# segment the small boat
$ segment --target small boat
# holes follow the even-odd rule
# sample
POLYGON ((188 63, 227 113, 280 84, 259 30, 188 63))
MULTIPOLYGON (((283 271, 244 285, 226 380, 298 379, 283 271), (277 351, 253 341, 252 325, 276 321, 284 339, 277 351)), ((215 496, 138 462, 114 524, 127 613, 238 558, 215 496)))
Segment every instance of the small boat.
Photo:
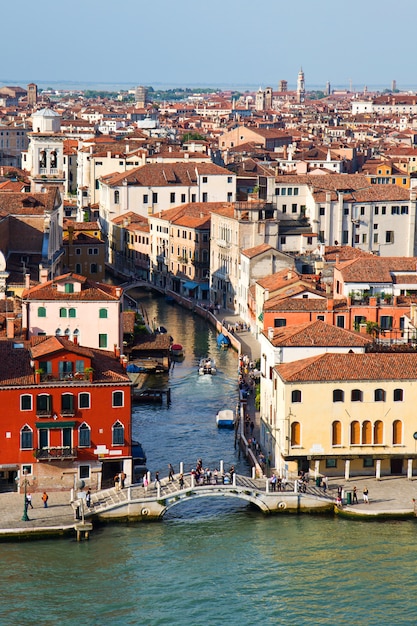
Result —
POLYGON ((216 369, 216 365, 215 360, 209 357, 205 358, 201 359, 199 363, 198 371, 200 375, 212 375, 216 374, 217 370, 216 369))
POLYGON ((171 352, 172 356, 179 357, 183 356, 184 354, 184 350, 182 345, 178 343, 173 343, 171 346, 171 352))
POLYGON ((222 428, 233 429, 235 424, 234 413, 232 410, 229 409, 219 410, 216 416, 216 421, 218 428, 222 428))
POLYGON ((155 331, 156 334, 165 334, 167 333, 167 329, 163 326, 160 326, 156 328, 155 331))
POLYGON ((220 333, 217 338, 217 346, 224 349, 229 347, 231 343, 229 337, 225 335, 222 333, 220 333))

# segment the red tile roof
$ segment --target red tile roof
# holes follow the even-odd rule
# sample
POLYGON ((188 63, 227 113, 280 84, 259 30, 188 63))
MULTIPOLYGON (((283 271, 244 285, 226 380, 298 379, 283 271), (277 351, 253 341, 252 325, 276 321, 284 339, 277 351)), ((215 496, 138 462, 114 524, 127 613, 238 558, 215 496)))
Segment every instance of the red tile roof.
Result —
MULTIPOLYGON (((327 324, 322 321, 318 320, 316 321, 274 329, 274 333, 271 342, 274 347, 311 347, 315 346, 332 347, 362 347, 373 342, 369 335, 365 335, 327 324)), ((263 334, 268 337, 267 330, 263 334)))

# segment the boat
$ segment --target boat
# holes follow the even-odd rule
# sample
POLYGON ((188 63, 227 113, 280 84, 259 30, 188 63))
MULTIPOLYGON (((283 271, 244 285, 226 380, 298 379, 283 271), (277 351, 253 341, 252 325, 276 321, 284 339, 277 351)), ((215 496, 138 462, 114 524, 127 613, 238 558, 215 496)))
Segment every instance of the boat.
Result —
POLYGON ((217 338, 217 346, 220 348, 224 349, 229 347, 231 343, 229 337, 225 335, 222 333, 220 333, 217 338))
POLYGON ((147 461, 146 455, 142 446, 139 442, 132 440, 132 454, 133 474, 132 478, 134 483, 139 483, 144 475, 148 472, 148 470, 146 465, 147 461))
POLYGON ((216 421, 218 428, 222 428, 233 429, 235 424, 234 413, 232 410, 229 409, 219 410, 216 416, 216 421))
POLYGON ((184 356, 184 350, 182 345, 178 343, 173 343, 170 348, 172 356, 179 357, 184 356))
POLYGON ((216 364, 213 358, 207 357, 205 357, 200 360, 198 368, 198 371, 200 375, 212 375, 216 374, 217 370, 216 369, 216 364))

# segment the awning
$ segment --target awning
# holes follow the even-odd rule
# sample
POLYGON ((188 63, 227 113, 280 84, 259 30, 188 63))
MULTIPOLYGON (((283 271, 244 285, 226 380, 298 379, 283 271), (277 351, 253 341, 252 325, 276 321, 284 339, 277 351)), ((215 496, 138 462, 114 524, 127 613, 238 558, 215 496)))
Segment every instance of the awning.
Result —
POLYGON ((198 283, 196 283, 192 281, 188 281, 184 283, 183 284, 183 288, 190 290, 195 289, 197 286, 198 288, 198 283))
POLYGON ((76 421, 72 421, 60 422, 55 421, 53 422, 39 422, 35 423, 36 428, 41 429, 53 429, 68 428, 72 428, 76 425, 76 421))
POLYGON ((201 284, 200 287, 201 291, 208 291, 209 289, 209 285, 207 284, 201 284))

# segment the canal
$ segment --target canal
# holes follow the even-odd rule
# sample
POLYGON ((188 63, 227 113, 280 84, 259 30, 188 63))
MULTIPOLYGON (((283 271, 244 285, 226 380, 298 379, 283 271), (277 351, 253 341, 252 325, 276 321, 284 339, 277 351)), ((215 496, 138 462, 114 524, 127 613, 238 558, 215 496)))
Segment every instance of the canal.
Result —
MULTIPOLYGON (((344 622, 350 625, 410 625, 417 621, 414 596, 417 553, 415 537, 416 527, 413 521, 375 523, 317 516, 263 516, 260 512, 234 500, 203 499, 173 507, 160 523, 105 526, 94 530, 88 543, 65 539, 0 545, 1 592, 0 625, 23 626, 27 624, 77 626, 118 625, 173 626, 333 625, 344 622)), ((139 302, 185 349, 185 360, 176 364, 168 376, 151 381, 155 386, 170 385, 172 392, 171 406, 135 406, 132 430, 147 452, 149 469, 166 475, 168 462, 176 466, 183 460, 187 470, 201 457, 205 466, 216 467, 222 458, 227 466, 233 463, 242 474, 250 472, 234 448, 233 432, 219 432, 214 421, 218 408, 234 408, 237 396, 236 382, 237 358, 235 352, 217 352, 215 332, 199 317, 148 293, 136 292, 139 302), (198 377, 197 372, 198 359, 209 354, 217 359, 219 372, 216 377, 198 377)))

